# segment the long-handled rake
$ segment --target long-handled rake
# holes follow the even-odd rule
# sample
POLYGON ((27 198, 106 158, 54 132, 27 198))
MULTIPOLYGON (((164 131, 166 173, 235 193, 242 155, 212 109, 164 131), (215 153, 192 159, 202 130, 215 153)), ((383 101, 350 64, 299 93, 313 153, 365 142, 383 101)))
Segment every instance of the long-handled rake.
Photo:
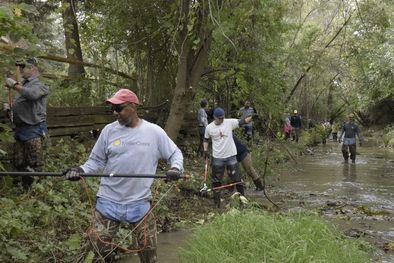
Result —
POLYGON ((200 193, 204 195, 207 193, 208 187, 206 183, 207 183, 208 175, 208 158, 205 158, 205 163, 204 178, 204 182, 203 186, 200 190, 200 193))

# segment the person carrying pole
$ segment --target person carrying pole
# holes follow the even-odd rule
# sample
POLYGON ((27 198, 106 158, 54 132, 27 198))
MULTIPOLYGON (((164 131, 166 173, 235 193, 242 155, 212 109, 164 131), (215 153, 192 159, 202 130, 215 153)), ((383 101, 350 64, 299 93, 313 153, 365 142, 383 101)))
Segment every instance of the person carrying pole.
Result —
MULTIPOLYGON (((139 100, 135 93, 128 89, 121 89, 105 102, 112 104, 112 109, 118 120, 105 126, 100 135, 87 161, 81 166, 69 169, 65 173, 65 178, 69 180, 75 180, 85 173, 93 173, 99 171, 108 174, 155 174, 159 159, 166 159, 171 167, 166 173, 168 180, 179 180, 183 166, 183 156, 181 151, 165 132, 162 128, 143 119, 139 118, 137 111, 139 100)), ((157 263, 156 246, 157 241, 156 222, 151 209, 151 185, 154 178, 120 178, 111 176, 101 178, 99 189, 97 195, 95 215, 95 222, 87 234, 91 247, 95 254, 94 262, 106 262, 116 248, 116 244, 111 243, 122 221, 131 224, 133 240, 141 263, 157 263)))
MULTIPOLYGON (((239 171, 238 163, 236 158, 237 152, 233 137, 232 131, 237 128, 252 121, 252 116, 249 116, 243 119, 225 119, 225 112, 221 107, 215 109, 213 113, 214 121, 209 124, 206 128, 204 138, 204 157, 208 159, 209 155, 208 148, 210 138, 212 141, 212 187, 216 188, 221 186, 225 168, 227 169, 227 173, 231 180, 236 183, 236 188, 239 193, 244 196, 244 187, 241 181, 241 177, 239 171)), ((214 205, 216 208, 220 208, 220 190, 213 192, 214 205)))
MULTIPOLYGON (((49 88, 39 80, 40 72, 38 66, 38 61, 35 57, 22 61, 17 61, 15 79, 11 78, 6 78, 6 85, 10 91, 15 91, 15 96, 12 105, 10 105, 11 110, 11 114, 14 131, 15 143, 13 157, 13 163, 17 171, 41 171, 44 163, 43 156, 43 148, 44 140, 48 133, 46 120, 47 114, 47 98, 49 94, 49 88), (23 79, 19 78, 20 74, 23 79)), ((23 189, 28 190, 35 179, 32 176, 14 177, 14 184, 22 184, 23 189)))

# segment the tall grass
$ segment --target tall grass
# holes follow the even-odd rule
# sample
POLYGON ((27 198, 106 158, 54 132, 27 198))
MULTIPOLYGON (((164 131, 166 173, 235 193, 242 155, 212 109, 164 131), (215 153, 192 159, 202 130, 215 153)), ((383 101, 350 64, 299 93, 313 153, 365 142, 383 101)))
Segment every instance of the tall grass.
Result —
POLYGON ((240 212, 235 210, 216 218, 211 224, 198 228, 194 235, 179 252, 181 263, 206 263, 215 262, 226 263, 289 262, 345 262, 350 263, 371 262, 370 255, 361 249, 362 245, 361 241, 347 239, 331 226, 315 216, 305 215, 280 216, 276 215, 269 215, 260 211, 250 211, 240 212))

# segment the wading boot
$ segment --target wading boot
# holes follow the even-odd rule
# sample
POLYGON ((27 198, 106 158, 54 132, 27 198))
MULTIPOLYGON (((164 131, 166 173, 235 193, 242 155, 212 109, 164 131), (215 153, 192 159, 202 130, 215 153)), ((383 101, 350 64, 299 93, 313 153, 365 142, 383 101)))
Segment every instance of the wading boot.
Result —
POLYGON ((243 196, 245 196, 244 187, 244 185, 242 184, 237 184, 236 187, 237 191, 243 196))
POLYGON ((220 208, 221 202, 220 197, 221 199, 220 192, 221 191, 214 191, 213 194, 214 207, 216 208, 220 208))
POLYGON ((253 180, 253 181, 256 187, 255 191, 263 191, 264 189, 264 187, 263 186, 260 178, 259 178, 255 180, 253 180))

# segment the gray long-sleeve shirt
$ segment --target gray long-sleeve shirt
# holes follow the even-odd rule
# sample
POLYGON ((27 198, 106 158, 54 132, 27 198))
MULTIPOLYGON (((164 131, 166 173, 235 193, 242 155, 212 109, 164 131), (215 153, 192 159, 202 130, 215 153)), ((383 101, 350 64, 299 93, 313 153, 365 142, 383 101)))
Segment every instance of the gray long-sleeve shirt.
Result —
POLYGON ((198 121, 198 126, 201 127, 206 127, 208 124, 207 114, 204 108, 200 108, 198 111, 197 119, 198 121))
POLYGON ((346 122, 342 127, 341 132, 339 138, 340 141, 344 135, 345 140, 347 138, 356 138, 356 136, 361 140, 359 127, 358 126, 356 123, 352 122, 346 122))
MULTIPOLYGON (((106 174, 129 174, 133 175, 144 174, 156 174, 156 171, 159 159, 165 159, 173 166, 183 171, 183 156, 180 150, 168 136, 162 128, 145 120, 141 120, 139 127, 131 128, 120 125, 118 121, 111 123, 104 127, 86 163, 81 166, 85 173, 94 173, 102 171, 106 174)), ((117 203, 126 204, 141 200, 150 200, 151 196, 151 192, 150 187, 154 178, 134 178, 102 177, 99 189, 97 196, 105 198, 117 203)))
POLYGON ((12 109, 13 113, 13 120, 16 125, 36 125, 46 120, 47 110, 47 97, 49 93, 49 88, 41 82, 38 78, 38 76, 35 76, 28 79, 23 83, 23 87, 20 93, 17 93, 14 98, 12 109))

